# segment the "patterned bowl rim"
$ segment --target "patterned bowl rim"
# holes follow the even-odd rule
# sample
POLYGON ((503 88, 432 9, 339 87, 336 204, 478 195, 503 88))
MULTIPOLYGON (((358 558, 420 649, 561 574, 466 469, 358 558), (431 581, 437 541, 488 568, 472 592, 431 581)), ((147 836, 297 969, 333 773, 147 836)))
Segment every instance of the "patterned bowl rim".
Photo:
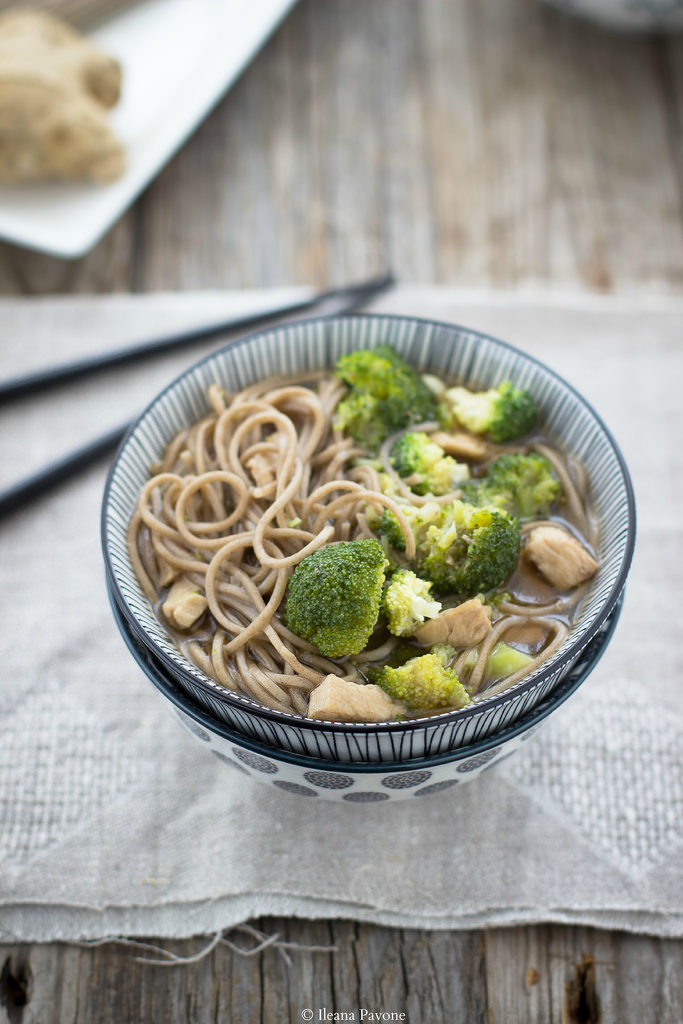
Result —
POLYGON ((623 593, 618 599, 611 613, 604 622, 600 630, 584 649, 568 676, 552 693, 525 715, 503 730, 487 736, 471 744, 436 754, 390 762, 347 762, 331 759, 319 758, 274 747, 232 730, 196 704, 165 672, 157 657, 135 636, 108 586, 108 593, 114 618, 124 641, 137 664, 161 695, 167 699, 180 711, 206 730, 255 753, 291 764, 321 770, 365 774, 410 771, 464 760, 508 742, 538 725, 567 700, 583 683, 594 670, 608 646, 615 630, 623 608, 623 593))
POLYGON ((387 314, 362 313, 339 316, 309 318, 238 337, 191 364, 158 392, 129 427, 112 461, 105 484, 101 515, 101 539, 107 580, 113 587, 117 605, 139 638, 171 671, 178 672, 179 667, 162 648, 157 645, 130 608, 121 589, 109 544, 109 503, 119 464, 141 424, 154 415, 156 406, 186 378, 231 350, 246 347, 268 336, 284 336, 291 332, 303 329, 315 329, 321 325, 331 327, 340 322, 390 322, 466 334, 508 352, 523 362, 530 363, 567 390, 590 415, 608 443, 616 460, 626 497, 628 520, 620 569, 595 618, 558 657, 552 658, 526 679, 499 694, 463 708, 428 717, 420 717, 400 722, 366 723, 324 723, 267 708, 245 695, 225 690, 212 680, 204 679, 200 670, 191 672, 192 683, 223 702, 255 717, 303 729, 344 734, 353 733, 373 734, 406 732, 427 727, 439 728, 455 720, 462 720, 512 700, 537 687, 552 673, 556 673, 578 656, 612 612, 623 590, 630 568, 635 544, 636 518, 634 490, 623 454, 607 425, 579 391, 545 363, 508 342, 464 325, 417 317, 387 314))

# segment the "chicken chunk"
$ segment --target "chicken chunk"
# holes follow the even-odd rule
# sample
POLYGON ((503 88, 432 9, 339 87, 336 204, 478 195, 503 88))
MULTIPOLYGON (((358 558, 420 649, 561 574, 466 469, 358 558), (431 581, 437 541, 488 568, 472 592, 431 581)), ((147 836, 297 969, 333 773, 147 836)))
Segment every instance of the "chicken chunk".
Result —
POLYGON ((441 447, 447 454, 459 459, 474 461, 481 461, 488 457, 491 451, 491 445, 484 439, 464 431, 448 433, 444 431, 438 431, 431 434, 430 439, 441 447))
POLYGON ((374 684, 358 684, 330 674, 311 692, 309 700, 308 717, 317 720, 345 722, 380 722, 395 719, 406 712, 405 706, 389 697, 380 687, 374 684))
POLYGON ((545 579, 560 591, 573 588, 591 577, 598 570, 598 564, 592 556, 577 539, 564 528, 550 524, 545 524, 532 529, 524 549, 525 557, 533 563, 545 579))
POLYGON ((160 587, 166 587, 171 585, 178 575, 178 570, 173 565, 163 560, 160 564, 159 578, 158 581, 160 587))
POLYGON ((491 629, 491 608, 476 597, 455 607, 443 610, 438 616, 420 626, 415 635, 418 641, 426 645, 445 643, 458 648, 466 648, 475 646, 482 641, 491 629))
POLYGON ((187 629, 193 625, 205 611, 208 603, 206 597, 198 592, 196 585, 186 578, 181 577, 172 586, 162 606, 162 612, 171 624, 181 629, 187 629))

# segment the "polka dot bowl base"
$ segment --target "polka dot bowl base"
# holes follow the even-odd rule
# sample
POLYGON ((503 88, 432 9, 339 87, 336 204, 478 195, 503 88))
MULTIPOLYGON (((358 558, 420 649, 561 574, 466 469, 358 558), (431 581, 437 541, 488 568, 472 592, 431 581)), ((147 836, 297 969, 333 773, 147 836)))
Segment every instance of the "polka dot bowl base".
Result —
POLYGON ((585 650, 562 684, 551 696, 514 724, 498 733, 449 752, 391 763, 348 763, 316 758, 275 748, 243 736, 211 717, 179 688, 131 632, 112 598, 112 607, 121 633, 136 661, 180 723, 205 751, 236 775, 247 776, 294 796, 362 804, 419 798, 459 788, 507 759, 540 729, 549 716, 584 682, 599 660, 613 633, 621 608, 621 601, 585 650))

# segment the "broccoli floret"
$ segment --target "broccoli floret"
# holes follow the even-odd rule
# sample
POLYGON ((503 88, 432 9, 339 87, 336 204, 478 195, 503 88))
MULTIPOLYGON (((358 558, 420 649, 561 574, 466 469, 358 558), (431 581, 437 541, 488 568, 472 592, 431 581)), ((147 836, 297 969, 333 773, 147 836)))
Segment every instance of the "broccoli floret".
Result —
MULTIPOLYGON (((515 569, 520 551, 521 533, 518 520, 501 508, 476 506, 457 500, 441 506, 435 501, 429 501, 418 507, 409 505, 401 506, 410 524, 416 543, 416 554, 411 567, 419 576, 432 582, 437 593, 471 596, 491 590, 508 578, 515 569)), ((379 536, 398 551, 405 551, 405 541, 396 516, 384 509, 378 528, 379 536)))
POLYGON ((406 545, 404 534, 395 515, 390 510, 385 508, 382 513, 377 529, 379 536, 387 541, 389 545, 399 551, 405 551, 406 545))
POLYGON ((478 595, 483 604, 489 605, 492 609, 494 613, 493 618, 493 622, 502 614, 499 609, 499 605, 504 602, 511 602, 511 593, 504 591, 496 591, 478 595))
POLYGON ((506 678, 516 672, 530 664, 533 660, 531 656, 501 641, 495 645, 487 660, 484 678, 484 686, 494 680, 506 678))
POLYGON ((503 381, 497 388, 475 393, 464 387, 456 387, 448 389, 443 396, 447 412, 456 423, 477 434, 488 434, 494 442, 500 443, 516 439, 529 432, 535 424, 538 412, 536 404, 528 392, 514 387, 510 381, 503 381))
MULTIPOLYGON (((416 538, 420 536, 428 526, 439 521, 441 517, 441 507, 434 501, 429 501, 421 506, 415 506, 409 503, 400 502, 401 508, 409 523, 416 538)), ((397 518, 390 510, 384 509, 377 528, 378 534, 397 550, 404 551, 406 547, 404 535, 397 518)))
POLYGON ((385 403, 381 414, 379 408, 379 400, 369 393, 353 390, 337 405, 335 420, 335 426, 344 431, 348 431, 357 443, 370 451, 377 451, 390 430, 385 427, 385 423, 389 418, 389 411, 385 403))
POLYGON ((386 559, 381 545, 376 539, 360 539, 355 541, 330 544, 305 557, 296 567, 289 581, 284 617, 286 626, 299 636, 314 643, 323 654, 329 657, 340 657, 358 653, 365 647, 378 619, 385 575, 386 559))
POLYGON ((431 646, 429 653, 439 657, 445 668, 449 668, 452 664, 458 652, 452 645, 444 643, 441 643, 431 646))
POLYGON ((527 518, 547 514, 561 491, 560 483, 554 474, 551 462, 543 455, 536 453, 511 453, 503 455, 490 464, 482 478, 470 481, 463 489, 463 499, 473 504, 499 507, 520 518, 527 518))
POLYGON ((428 618, 435 618, 441 610, 441 603, 430 595, 432 583, 419 578, 413 571, 400 569, 394 572, 383 596, 382 609, 386 617, 389 631, 396 636, 412 636, 417 628, 428 618))
POLYGON ((417 432, 407 432, 400 436, 393 447, 390 460, 400 477, 416 477, 415 481, 410 483, 411 490, 420 495, 430 493, 434 495, 444 495, 460 487, 470 479, 469 466, 465 463, 459 463, 449 455, 425 433, 417 432))
MULTIPOLYGON (((511 646, 501 640, 495 645, 493 650, 488 656, 481 683, 481 687, 485 688, 492 682, 504 679, 529 665, 534 660, 531 656, 511 646)), ((474 647, 465 659, 464 666, 466 672, 470 671, 477 665, 478 651, 474 647)))
POLYGON ((411 659, 398 667, 385 666, 372 672, 372 681, 382 687, 389 695, 402 702, 412 709, 425 710, 445 707, 462 708, 472 703, 471 698, 459 680, 457 673, 452 669, 445 666, 441 656, 431 652, 411 659))
POLYGON ((384 345, 372 350, 360 350, 341 357, 336 364, 335 372, 351 389, 337 406, 335 423, 340 429, 348 431, 357 443, 374 452, 386 437, 405 426, 433 418, 435 414, 435 396, 419 375, 389 346, 384 345))
POLYGON ((511 575, 516 566, 520 550, 520 529, 518 521, 500 509, 475 507, 459 500, 441 508, 439 520, 430 524, 416 537, 417 549, 415 568, 420 575, 432 581, 437 592, 472 596, 496 587, 511 575))

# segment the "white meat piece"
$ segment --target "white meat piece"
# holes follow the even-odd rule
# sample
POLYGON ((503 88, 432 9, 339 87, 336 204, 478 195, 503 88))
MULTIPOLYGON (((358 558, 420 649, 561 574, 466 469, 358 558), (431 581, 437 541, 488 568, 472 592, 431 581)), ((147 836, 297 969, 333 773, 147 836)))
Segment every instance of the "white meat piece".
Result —
POLYGON ((491 447, 486 440, 464 431, 448 433, 444 431, 438 431, 431 434, 430 439, 441 447, 447 454, 459 459, 474 461, 483 461, 490 453, 491 447))
POLYGON ((169 563, 162 561, 160 568, 159 585, 163 587, 169 586, 176 578, 178 574, 178 570, 169 563))
POLYGON ((533 563, 546 580, 559 590, 568 590, 590 578, 598 570, 598 564, 592 556, 575 537, 562 527, 550 524, 543 524, 531 530, 524 551, 525 557, 533 563))
POLYGON ((260 487, 266 487, 275 481, 276 459, 274 455, 269 458, 265 453, 257 452, 247 461, 246 466, 256 483, 260 487))
POLYGON ((374 684, 358 684, 330 674, 311 692, 309 700, 308 718, 317 720, 347 722, 380 722, 395 719, 406 712, 405 706, 389 697, 380 687, 374 684))
POLYGON ((480 598, 476 597, 455 607, 443 610, 437 617, 421 625, 415 633, 416 639, 421 643, 427 645, 446 643, 458 648, 466 648, 475 646, 482 641, 491 629, 491 608, 481 602, 480 598))
POLYGON ((171 624, 181 629, 187 629, 193 625, 206 609, 208 603, 206 597, 198 592, 196 585, 186 578, 181 577, 172 586, 162 606, 162 612, 171 624))

